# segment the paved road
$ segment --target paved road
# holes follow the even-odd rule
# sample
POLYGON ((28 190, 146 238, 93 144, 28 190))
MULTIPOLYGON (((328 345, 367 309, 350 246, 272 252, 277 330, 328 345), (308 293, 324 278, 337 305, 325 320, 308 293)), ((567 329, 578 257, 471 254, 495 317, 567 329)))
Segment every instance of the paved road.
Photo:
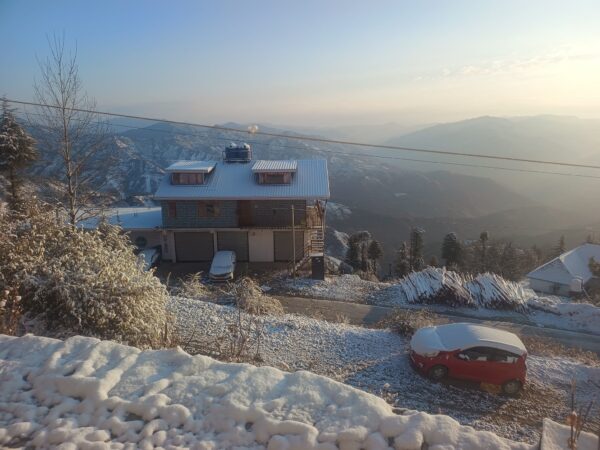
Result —
MULTIPOLYGON (((338 301, 286 296, 276 296, 281 302, 287 312, 300 314, 311 315, 317 312, 327 320, 337 320, 341 314, 348 318, 351 323, 359 325, 371 325, 382 319, 391 312, 393 308, 338 301)), ((567 347, 578 348, 600 354, 600 336, 591 334, 539 327, 516 323, 486 320, 455 315, 435 313, 450 322, 468 322, 477 323, 510 331, 520 336, 530 336, 551 339, 567 347)))

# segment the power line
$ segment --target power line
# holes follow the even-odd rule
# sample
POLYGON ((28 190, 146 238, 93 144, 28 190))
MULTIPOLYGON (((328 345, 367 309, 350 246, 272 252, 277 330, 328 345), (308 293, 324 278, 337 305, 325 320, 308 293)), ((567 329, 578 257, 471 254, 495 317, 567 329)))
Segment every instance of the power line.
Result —
MULTIPOLYGON (((498 166, 431 160, 394 156, 359 153, 353 153, 317 148, 321 152, 352 157, 361 157, 414 162, 477 168, 526 173, 563 176, 597 179, 600 179, 600 176, 589 175, 576 173, 571 173, 547 171, 531 169, 514 168, 498 166)), ((198 133, 160 129, 121 124, 110 124, 111 127, 117 127, 162 133, 204 137, 205 135, 198 133)), ((139 159, 157 168, 162 172, 164 171, 158 164, 140 155, 138 151, 133 151, 137 155, 139 159)), ((278 144, 278 148, 282 148, 296 150, 307 150, 307 147, 301 147, 278 144)), ((250 144, 255 145, 269 146, 271 143, 244 139, 244 141, 250 144)), ((232 139, 216 136, 211 136, 210 139, 220 140, 230 142, 232 139)), ((27 113, 28 115, 39 116, 41 114, 32 113, 27 113)), ((183 149, 188 150, 192 151, 192 149, 183 149)))
MULTIPOLYGON (((600 165, 591 165, 553 161, 511 157, 494 155, 487 155, 475 153, 469 153, 399 146, 380 144, 376 144, 362 143, 353 141, 337 140, 306 136, 300 136, 260 131, 251 131, 216 125, 210 125, 164 119, 151 118, 151 117, 91 110, 80 108, 64 108, 65 110, 103 115, 107 116, 149 121, 205 128, 239 133, 260 135, 265 136, 324 143, 384 149, 454 156, 478 158, 519 162, 564 166, 591 169, 600 169, 600 165)), ((7 102, 12 103, 30 106, 38 106, 57 109, 63 109, 62 107, 51 105, 44 105, 39 103, 22 101, 10 99, 6 99, 7 102)))

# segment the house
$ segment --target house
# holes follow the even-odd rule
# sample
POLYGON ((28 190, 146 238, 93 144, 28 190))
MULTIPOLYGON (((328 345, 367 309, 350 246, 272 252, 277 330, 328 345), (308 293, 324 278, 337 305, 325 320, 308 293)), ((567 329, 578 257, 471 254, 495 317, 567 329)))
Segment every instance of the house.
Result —
POLYGON ((600 263, 600 244, 586 243, 564 253, 532 271, 525 276, 529 279, 531 289, 536 291, 550 294, 567 296, 578 290, 578 285, 584 287, 593 282, 594 277, 589 268, 589 262, 592 257, 600 263))
POLYGON ((161 206, 157 208, 131 208, 111 210, 108 214, 109 222, 121 225, 130 235, 133 242, 140 246, 161 245, 162 259, 174 262, 210 262, 217 250, 235 250, 238 262, 296 264, 312 259, 314 276, 324 277, 324 249, 325 207, 330 194, 326 160, 253 160, 250 147, 246 144, 241 146, 231 145, 225 150, 221 161, 177 161, 169 166, 153 197, 161 206))

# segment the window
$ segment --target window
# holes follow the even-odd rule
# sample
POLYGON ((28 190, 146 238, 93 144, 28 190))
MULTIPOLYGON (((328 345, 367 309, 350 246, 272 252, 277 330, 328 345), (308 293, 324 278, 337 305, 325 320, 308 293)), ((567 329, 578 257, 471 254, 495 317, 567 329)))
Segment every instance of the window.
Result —
POLYGON ((519 355, 499 349, 487 347, 475 347, 462 351, 458 356, 459 358, 468 361, 484 361, 497 362, 514 363, 519 359, 519 355))
POLYGON ((292 173, 259 173, 259 184, 291 184, 292 173))
POLYGON ((172 185, 197 185, 204 184, 204 174, 200 173, 174 173, 171 175, 172 185))
POLYGON ((168 202, 168 217, 171 218, 177 218, 177 207, 176 202, 168 202))
POLYGON ((208 202, 202 201, 197 203, 199 204, 197 209, 198 213, 198 217, 218 217, 220 212, 219 207, 217 202, 208 202))

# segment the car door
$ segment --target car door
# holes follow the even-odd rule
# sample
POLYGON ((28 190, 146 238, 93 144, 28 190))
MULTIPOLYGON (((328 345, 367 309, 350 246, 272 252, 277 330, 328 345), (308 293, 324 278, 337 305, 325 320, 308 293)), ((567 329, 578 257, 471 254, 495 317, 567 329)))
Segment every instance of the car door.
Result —
POLYGON ((485 347, 473 347, 457 352, 455 355, 455 370, 451 371, 451 375, 460 378, 475 381, 486 381, 490 374, 489 367, 489 362, 493 353, 492 349, 485 347))
POLYGON ((521 364, 519 364, 521 361, 520 356, 500 349, 494 349, 493 354, 488 364, 487 373, 487 381, 491 383, 500 385, 508 381, 516 379, 520 379, 523 377, 521 364))

